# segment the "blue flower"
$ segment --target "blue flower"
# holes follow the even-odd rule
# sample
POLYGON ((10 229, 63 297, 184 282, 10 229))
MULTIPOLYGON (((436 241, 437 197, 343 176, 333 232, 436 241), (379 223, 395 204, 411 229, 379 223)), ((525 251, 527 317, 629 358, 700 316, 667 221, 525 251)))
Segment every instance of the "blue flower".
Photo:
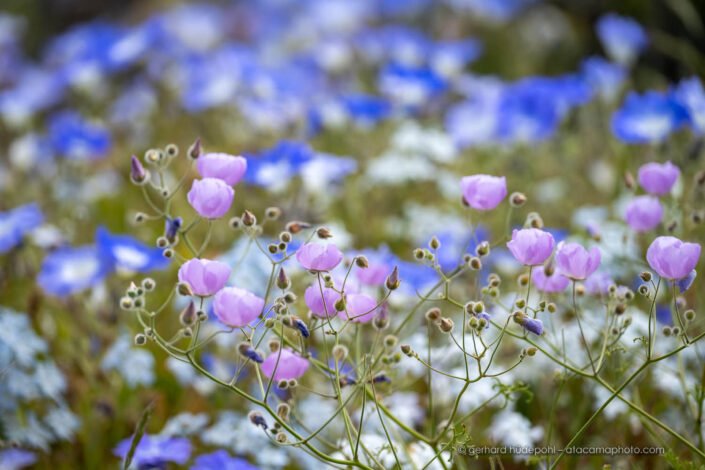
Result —
POLYGON ((697 271, 693 269, 689 275, 684 278, 677 281, 677 285, 679 289, 680 293, 686 292, 692 285, 694 281, 697 276, 697 271))
POLYGON ((60 297, 65 297, 97 285, 110 273, 113 268, 112 259, 101 250, 94 246, 83 246, 81 247, 63 247, 49 253, 44 259, 37 280, 38 285, 48 294, 60 297))
POLYGON ((581 67, 581 72, 587 82, 598 95, 603 99, 609 101, 613 100, 618 94, 622 85, 625 81, 627 72, 622 66, 608 61, 602 58, 594 56, 584 60, 581 67))
POLYGON ((640 52, 644 50, 648 44, 648 38, 642 26, 633 19, 615 14, 611 13, 603 16, 599 19, 596 26, 596 30, 598 37, 601 42, 603 47, 612 60, 624 65, 630 65, 635 61, 640 52))
POLYGON ((481 19, 496 22, 505 22, 510 20, 528 5, 535 2, 535 0, 445 0, 451 7, 461 12, 469 12, 481 19))
POLYGON ((263 186, 275 191, 285 188, 289 181, 301 171, 302 167, 312 159, 315 155, 312 149, 305 143, 294 141, 283 140, 273 147, 256 154, 247 155, 248 161, 248 170, 245 177, 246 181, 259 186, 263 186))
MULTIPOLYGON (((166 463, 171 462, 181 465, 185 464, 190 457, 191 451, 191 445, 189 440, 185 438, 171 438, 145 434, 142 437, 137 447, 132 461, 138 470, 145 470, 155 468, 164 468, 166 463)), ((132 444, 132 436, 120 442, 113 451, 114 455, 124 460, 132 444)))
POLYGON ((376 96, 357 93, 353 93, 342 96, 342 101, 345 109, 355 123, 365 126, 373 125, 389 116, 391 111, 391 106, 388 100, 376 96))
POLYGON ((696 76, 686 80, 682 80, 678 85, 674 93, 675 97, 688 114, 688 120, 690 125, 697 134, 705 134, 705 91, 701 82, 696 76))
POLYGON ((687 118, 687 113, 671 94, 650 91, 641 95, 635 92, 630 92, 622 106, 612 115, 612 131, 616 137, 624 142, 634 144, 662 142, 674 131, 684 124, 687 118))
POLYGON ((447 41, 441 41, 436 43, 433 47, 430 59, 430 64, 434 71, 440 75, 445 77, 454 76, 462 72, 465 67, 479 57, 482 51, 482 47, 479 41, 472 39, 463 39, 465 40, 447 41))
POLYGON ((114 370, 118 372, 129 386, 134 388, 141 385, 148 386, 153 384, 155 380, 154 361, 153 355, 146 348, 138 348, 134 346, 132 338, 127 334, 121 334, 106 352, 101 362, 101 369, 104 371, 110 371, 114 370))
POLYGON ((57 153, 73 160, 84 160, 97 159, 106 156, 111 147, 111 138, 108 130, 101 126, 88 122, 76 112, 70 111, 65 111, 51 116, 48 124, 49 138, 57 153))
POLYGON ((96 242, 100 250, 109 256, 117 269, 132 272, 144 273, 165 268, 170 264, 170 260, 164 257, 161 249, 149 246, 129 235, 113 235, 108 230, 103 227, 99 227, 96 232, 96 242))
POLYGON ((66 88, 66 81, 64 77, 49 70, 27 67, 21 71, 13 87, 6 90, 0 91, 0 115, 5 122, 14 125, 22 125, 38 113, 56 104, 63 98, 66 88))
POLYGON ((242 458, 232 456, 225 450, 222 449, 211 453, 198 456, 189 470, 256 470, 259 468, 242 458))
POLYGON ((0 469, 5 470, 18 470, 34 464, 37 460, 35 453, 21 449, 9 449, 0 451, 0 469))
POLYGON ((673 319, 672 315, 671 310, 668 305, 658 304, 656 307, 656 320, 660 323, 664 325, 673 326, 673 319))
POLYGON ((499 102, 498 115, 498 136, 500 140, 506 143, 543 141, 554 134, 560 122, 561 113, 565 110, 558 105, 565 102, 565 106, 572 101, 567 97, 560 103, 557 87, 552 93, 551 87, 537 79, 529 78, 520 81, 504 89, 499 102))
POLYGON ((412 67, 391 63, 382 68, 379 74, 378 85, 380 92, 387 96, 394 102, 405 108, 413 110, 424 105, 430 100, 438 96, 446 90, 447 84, 445 80, 433 70, 427 67, 412 67))
POLYGON ((43 221, 43 215, 37 204, 31 203, 26 205, 20 206, 6 212, 0 212, 0 253, 5 253, 20 244, 24 236, 29 232, 40 226, 43 221))

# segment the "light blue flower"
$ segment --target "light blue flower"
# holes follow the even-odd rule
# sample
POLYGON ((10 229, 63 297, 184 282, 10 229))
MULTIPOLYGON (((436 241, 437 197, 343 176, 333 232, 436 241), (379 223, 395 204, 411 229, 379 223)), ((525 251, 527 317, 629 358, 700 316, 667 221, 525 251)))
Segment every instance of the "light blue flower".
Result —
MULTIPOLYGON (((185 464, 189 459, 191 454, 191 444, 188 439, 182 438, 173 438, 144 434, 136 448, 132 462, 135 467, 139 470, 144 470, 156 468, 164 468, 168 462, 172 462, 181 465, 185 464)), ((131 446, 133 438, 131 437, 120 442, 113 451, 114 455, 124 460, 131 446)))
POLYGON ((671 94, 654 91, 650 91, 640 95, 635 92, 630 92, 622 106, 612 115, 612 130, 615 136, 624 142, 636 144, 645 143, 656 143, 664 141, 670 134, 687 121, 687 113, 671 94))
POLYGON ((241 458, 231 456, 229 452, 222 449, 211 453, 198 456, 189 470, 256 470, 258 467, 241 458))
POLYGON ((587 82, 598 95, 603 99, 607 101, 611 101, 616 98, 626 78, 627 71, 621 66, 608 61, 600 57, 594 56, 584 60, 581 67, 581 72, 587 82))
POLYGON ((697 134, 705 134, 705 91, 699 78, 694 77, 680 81, 674 92, 676 99, 686 111, 688 115, 688 120, 690 125, 697 134))
POLYGON ((482 51, 482 46, 479 41, 472 39, 463 39, 465 40, 444 41, 440 41, 434 44, 430 56, 430 64, 433 70, 440 75, 445 77, 454 76, 462 72, 464 68, 479 57, 482 51))
POLYGON ((25 67, 18 73, 18 77, 13 86, 0 92, 0 116, 7 123, 14 126, 22 125, 37 114, 55 105, 63 98, 66 88, 66 81, 64 77, 49 70, 37 67, 25 67))
POLYGON ((142 385, 147 386, 153 384, 155 379, 154 365, 155 361, 153 356, 149 351, 135 347, 131 337, 126 333, 119 336, 105 354, 101 362, 101 369, 104 371, 117 371, 123 378, 128 385, 133 388, 142 385))
POLYGON ((612 60, 624 65, 630 65, 635 61, 637 57, 647 46, 649 41, 646 33, 642 26, 632 18, 621 16, 613 13, 609 13, 601 17, 598 21, 596 26, 596 30, 598 37, 601 42, 603 47, 612 60))
POLYGON ((36 283, 48 294, 60 297, 64 297, 95 286, 102 281, 113 270, 113 264, 111 258, 95 246, 83 246, 79 247, 63 247, 49 253, 43 261, 36 283))
POLYGON ((0 470, 19 470, 34 464, 37 460, 36 454, 27 450, 19 449, 9 449, 0 451, 0 470))
POLYGON ((17 207, 7 212, 0 212, 0 253, 5 253, 20 244, 25 235, 38 227, 43 223, 44 217, 39 207, 36 203, 32 203, 17 207))
POLYGON ((397 103, 402 109, 415 110, 427 104, 430 100, 439 96, 448 88, 445 80, 433 70, 427 67, 412 67, 391 63, 381 69, 378 79, 378 89, 393 102, 397 103))
POLYGON ((301 171, 302 167, 312 159, 316 153, 305 143, 294 141, 283 140, 273 147, 256 154, 248 154, 248 170, 245 177, 245 181, 259 186, 263 186, 275 191, 285 188, 291 180, 301 171))
POLYGON ((164 257, 161 249, 149 246, 135 238, 129 235, 119 235, 111 234, 108 230, 103 227, 98 227, 96 234, 96 242, 99 249, 113 260, 112 262, 116 269, 128 272, 146 273, 151 271, 164 269, 170 264, 170 260, 164 257))

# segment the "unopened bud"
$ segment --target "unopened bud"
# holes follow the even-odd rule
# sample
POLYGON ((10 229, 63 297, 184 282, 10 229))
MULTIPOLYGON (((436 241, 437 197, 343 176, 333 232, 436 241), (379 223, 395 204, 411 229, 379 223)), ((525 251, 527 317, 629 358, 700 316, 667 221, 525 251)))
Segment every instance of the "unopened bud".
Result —
POLYGON ((438 321, 441 317, 441 311, 439 308, 435 307, 430 309, 425 313, 425 318, 430 322, 434 322, 438 321))
POLYGON ((297 234, 303 230, 311 227, 312 226, 308 223, 299 221, 290 221, 286 226, 286 231, 287 231, 293 234, 297 234))
POLYGON ((510 195, 510 203, 512 207, 519 207, 523 206, 526 202, 527 198, 523 193, 519 192, 515 192, 510 195))
POLYGON ((316 232, 318 237, 321 239, 326 239, 331 238, 333 237, 332 233, 328 228, 324 227, 320 227, 316 232))
POLYGON ((390 291, 395 290, 400 286, 400 282, 398 268, 396 265, 393 270, 386 280, 386 286, 390 291))
POLYGON ((454 326, 454 322, 449 318, 441 318, 439 322, 438 326, 441 331, 445 333, 448 333, 452 331, 454 326))
POLYGON ((624 183, 627 188, 631 190, 635 188, 636 184, 634 177, 631 173, 627 171, 624 175, 624 183))
POLYGON ((280 217, 282 212, 280 211, 282 210, 277 207, 269 207, 265 209, 265 217, 269 220, 276 220, 280 217))
POLYGON ((180 314, 180 321, 183 326, 189 327, 195 324, 198 319, 198 315, 197 314, 195 305, 193 301, 190 301, 189 303, 180 314))
POLYGON ((400 350, 401 350, 403 354, 410 357, 412 355, 413 351, 410 345, 408 344, 403 344, 400 346, 400 350))
POLYGON ((198 159, 201 155, 202 154, 201 141, 200 137, 193 142, 189 148, 187 152, 187 156, 191 159, 194 160, 198 159))
POLYGON ((289 288, 291 284, 291 283, 283 268, 280 268, 277 278, 277 287, 281 289, 281 290, 285 290, 289 288))
POLYGON ((472 257, 468 263, 471 269, 476 270, 480 270, 482 267, 482 263, 479 257, 472 257))
POLYGON ((355 265, 362 269, 365 269, 369 267, 369 263, 368 258, 362 255, 360 255, 355 258, 355 265))
POLYGON ((343 345, 339 344, 333 347, 332 352, 333 357, 339 362, 340 362, 344 361, 347 357, 349 352, 347 347, 343 345))
POLYGON ((645 282, 647 282, 651 281, 652 277, 652 273, 648 271, 645 271, 640 274, 641 279, 645 282))
POLYGON ((429 243, 429 247, 434 250, 436 250, 440 248, 441 244, 439 240, 436 236, 433 236, 430 241, 429 243))
POLYGON ((142 346, 146 344, 147 343, 147 339, 146 335, 139 333, 141 334, 137 334, 134 338, 134 341, 135 345, 140 346, 142 346))
POLYGON ((194 294, 192 290, 190 285, 186 282, 181 282, 177 284, 177 291, 180 295, 185 296, 193 296, 194 294))
POLYGON ((253 213, 248 210, 245 210, 241 217, 242 222, 245 226, 250 227, 256 224, 257 220, 253 213))
POLYGON ((481 257, 484 256, 488 255, 490 252, 490 246, 489 242, 485 241, 482 241, 476 248, 476 254, 481 257))
POLYGON ((149 172, 144 168, 142 164, 136 156, 132 155, 131 158, 131 167, 130 178, 133 183, 137 185, 143 185, 148 181, 149 177, 149 172))

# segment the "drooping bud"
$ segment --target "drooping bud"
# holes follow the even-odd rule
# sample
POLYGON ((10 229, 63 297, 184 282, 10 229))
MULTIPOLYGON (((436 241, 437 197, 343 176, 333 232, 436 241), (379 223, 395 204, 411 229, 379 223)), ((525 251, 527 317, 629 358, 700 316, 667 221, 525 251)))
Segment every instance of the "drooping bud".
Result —
POLYGON ((407 356, 411 357, 413 353, 413 350, 409 344, 402 344, 400 347, 401 352, 407 356))
POLYGON ((305 222, 299 221, 291 221, 286 225, 285 230, 293 234, 297 234, 303 230, 311 227, 311 224, 305 222))
POLYGON ((144 168, 142 164, 136 156, 132 154, 131 159, 131 166, 130 179, 134 184, 139 185, 145 184, 148 180, 149 176, 149 172, 144 168))
POLYGON ((310 333, 307 326, 300 318, 293 316, 292 315, 292 319, 294 327, 299 331, 304 338, 308 338, 310 335, 310 333))
POLYGON ((360 255, 355 258, 355 262, 356 266, 362 269, 365 269, 369 267, 369 263, 368 259, 364 256, 360 255))
POLYGON ((256 411, 251 411, 248 415, 248 419, 256 426, 261 427, 266 430, 268 429, 268 426, 264 418, 260 412, 256 411))
POLYGON ((320 227, 316 232, 318 237, 321 239, 326 239, 331 238, 333 237, 332 233, 328 228, 324 227, 320 227))
POLYGON ((194 160, 198 159, 201 155, 202 154, 201 141, 200 137, 198 137, 189 148, 187 152, 187 156, 191 159, 194 160))
POLYGON ((185 296, 193 296, 194 294, 192 289, 190 285, 186 282, 181 282, 177 284, 177 291, 180 295, 185 296))
POLYGON ((452 331, 454 326, 454 322, 449 318, 441 318, 438 324, 439 329, 444 333, 448 333, 452 331))
POLYGON ((250 343, 243 342, 238 345, 238 350, 241 355, 257 363, 263 363, 263 359, 254 349, 250 343))
POLYGON ((164 237, 172 244, 176 241, 178 233, 181 228, 183 224, 183 220, 181 217, 171 218, 167 218, 165 224, 165 228, 164 237))
POLYGON ((395 290, 400 286, 400 282, 398 268, 396 265, 393 270, 387 278, 386 281, 386 286, 390 291, 395 290))
POLYGON ((195 324, 198 319, 198 317, 195 305, 193 301, 190 301, 189 303, 183 310, 180 314, 180 321, 183 326, 189 327, 195 324))
POLYGON ((527 198, 523 193, 519 192, 515 192, 510 195, 510 203, 512 207, 519 207, 523 206, 526 202, 527 198))

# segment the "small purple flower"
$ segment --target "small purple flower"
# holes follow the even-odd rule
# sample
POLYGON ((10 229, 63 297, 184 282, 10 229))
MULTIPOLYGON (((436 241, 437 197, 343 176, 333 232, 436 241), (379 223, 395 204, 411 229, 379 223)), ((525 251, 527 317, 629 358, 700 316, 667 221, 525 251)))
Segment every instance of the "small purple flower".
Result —
POLYGON ((471 207, 479 211, 488 211, 497 207, 507 195, 506 178, 481 174, 463 177, 461 181, 461 187, 464 201, 471 207))
POLYGON ((222 180, 214 178, 205 178, 200 180, 194 180, 192 187, 187 196, 188 201, 191 205, 202 217, 210 219, 216 219, 225 215, 230 208, 234 197, 234 190, 222 180))
POLYGON ((336 267, 343 259, 343 253, 333 244, 327 244, 307 243, 299 248, 296 254, 297 261, 307 270, 316 272, 325 271, 329 271, 336 267))
POLYGON ((200 174, 203 178, 216 178, 222 180, 229 185, 233 186, 239 183, 242 179, 247 169, 247 160, 241 156, 235 156, 224 153, 209 153, 199 157, 197 161, 197 167, 200 174))
POLYGON ((238 457, 233 457, 225 450, 221 449, 211 453, 198 456, 189 470, 258 470, 258 468, 250 463, 246 460, 238 457))
POLYGON ((645 232, 656 228, 661 222, 663 215, 663 208, 658 198, 650 195, 645 195, 636 197, 630 201, 625 210, 625 220, 634 231, 639 232, 645 232))
POLYGON ((697 271, 694 269, 685 277, 679 280, 677 283, 680 293, 686 292, 692 285, 694 281, 697 276, 697 271))
POLYGON ((571 279, 576 280, 585 279, 591 275, 600 265, 601 257, 600 251, 597 247, 593 247, 588 251, 580 244, 572 242, 561 242, 558 246, 556 254, 556 266, 559 273, 571 279))
POLYGON ((338 314, 335 309, 335 304, 340 297, 340 294, 331 288, 323 287, 323 295, 321 295, 321 290, 318 284, 316 283, 307 288, 304 294, 304 299, 306 304, 314 316, 321 318, 334 317, 338 314))
POLYGON ((37 457, 35 453, 21 449, 10 448, 5 450, 0 451, 0 469, 7 470, 19 470, 25 467, 32 465, 37 461, 37 457))
POLYGON ((517 261, 527 266, 534 266, 542 264, 551 256, 555 243, 555 241, 551 233, 535 228, 527 228, 529 229, 513 230, 512 239, 506 245, 517 261))
POLYGON ((264 361, 261 366, 262 372, 268 377, 273 377, 274 380, 298 379, 306 372, 309 366, 309 361, 297 355, 288 348, 283 348, 278 351, 270 354, 264 361))
POLYGON ((209 296, 214 294, 224 287, 231 273, 230 267, 226 264, 219 261, 215 261, 206 259, 199 259, 195 258, 188 261, 181 266, 178 273, 179 281, 187 283, 195 294, 201 296, 209 296))
POLYGON ((694 269, 698 262, 701 250, 700 244, 694 243, 684 242, 672 236, 660 236, 655 239, 648 248, 646 257, 649 264, 653 270, 663 278, 674 280, 678 280, 688 277, 694 269))
POLYGON ((224 287, 215 294, 213 304, 213 309, 216 316, 220 321, 226 325, 233 327, 243 327, 259 317, 263 310, 265 303, 263 299, 248 291, 237 287, 224 287))
POLYGON ((516 312, 513 316, 515 322, 521 325, 525 329, 537 335, 542 335, 543 331, 543 325, 541 320, 532 318, 528 316, 522 312, 516 312))
POLYGON ((24 236, 42 224, 44 217, 39 207, 35 202, 21 206, 19 206, 7 212, 0 212, 0 254, 8 251, 21 243, 24 236))
POLYGON ((245 357, 259 364, 263 363, 263 359, 259 353, 254 349, 250 343, 241 343, 238 348, 239 352, 245 357))
POLYGON ((680 174, 680 169, 669 161, 662 164, 655 162, 648 163, 640 167, 638 171, 638 179, 639 183, 648 193, 658 195, 664 195, 669 193, 678 178, 680 174))
POLYGON ((377 301, 368 295, 364 294, 349 294, 346 298, 346 306, 348 318, 353 322, 366 323, 372 320, 378 314, 378 308, 377 301))
POLYGON ((179 232, 183 224, 183 220, 181 217, 171 218, 167 217, 165 224, 165 230, 164 235, 170 243, 174 243, 179 232))
POLYGON ((568 287, 570 280, 566 277, 556 272, 555 272, 549 276, 546 274, 544 269, 535 269, 532 273, 532 281, 539 291, 550 293, 559 293, 564 291, 568 287))
MULTIPOLYGON (((177 464, 182 465, 186 463, 190 457, 191 451, 191 445, 188 439, 184 438, 175 438, 144 434, 137 446, 133 457, 132 464, 136 466, 138 470, 144 470, 158 468, 164 468, 168 462, 173 462, 177 464)), ((131 447, 132 441, 132 436, 120 442, 113 451, 114 455, 124 460, 131 447)))

